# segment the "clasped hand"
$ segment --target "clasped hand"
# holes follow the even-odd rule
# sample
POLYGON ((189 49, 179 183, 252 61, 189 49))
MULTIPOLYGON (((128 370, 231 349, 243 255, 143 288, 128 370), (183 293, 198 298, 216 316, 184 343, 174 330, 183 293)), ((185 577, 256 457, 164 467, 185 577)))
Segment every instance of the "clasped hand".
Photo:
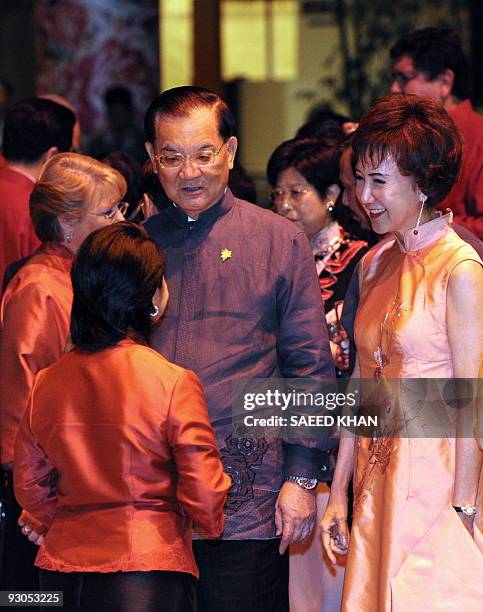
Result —
POLYGON ((18 524, 21 528, 22 534, 30 541, 39 546, 43 544, 44 540, 44 536, 36 531, 30 526, 21 518, 18 519, 18 524))
POLYGON ((350 537, 347 522, 347 495, 337 495, 332 490, 326 510, 320 524, 322 535, 322 541, 324 549, 330 561, 335 564, 337 560, 334 553, 342 555, 346 555, 349 547, 350 537))

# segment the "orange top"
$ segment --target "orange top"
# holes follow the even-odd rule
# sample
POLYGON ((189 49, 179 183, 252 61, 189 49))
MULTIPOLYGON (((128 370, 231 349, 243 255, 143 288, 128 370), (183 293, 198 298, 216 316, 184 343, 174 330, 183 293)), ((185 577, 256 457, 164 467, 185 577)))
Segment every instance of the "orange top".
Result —
POLYGON ((27 406, 29 396, 35 376, 40 369, 48 367, 63 354, 69 332, 72 291, 70 272, 73 256, 66 248, 59 244, 47 243, 20 269, 7 286, 0 307, 0 463, 9 465, 13 460, 13 448, 20 420, 27 406))
POLYGON ((15 492, 27 523, 46 535, 35 562, 40 568, 57 571, 96 571, 100 572, 166 570, 198 574, 191 547, 191 524, 192 520, 207 536, 219 537, 223 530, 223 508, 231 481, 224 472, 207 412, 200 381, 193 373, 172 364, 150 348, 125 340, 114 347, 94 353, 73 350, 37 376, 16 443, 14 476, 15 492))

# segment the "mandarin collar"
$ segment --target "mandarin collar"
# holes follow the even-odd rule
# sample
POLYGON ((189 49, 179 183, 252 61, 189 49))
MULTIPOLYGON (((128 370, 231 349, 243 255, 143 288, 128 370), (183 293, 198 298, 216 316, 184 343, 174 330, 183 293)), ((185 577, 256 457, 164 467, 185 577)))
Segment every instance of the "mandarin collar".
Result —
POLYGON ((196 227, 209 227, 213 225, 218 218, 226 214, 234 206, 234 197, 230 189, 226 187, 225 192, 221 199, 215 204, 200 214, 196 220, 190 221, 187 215, 177 206, 173 204, 170 210, 173 221, 180 226, 186 228, 191 224, 195 224, 196 227))
POLYGON ((402 252, 405 253, 418 250, 426 246, 435 242, 445 235, 450 228, 453 220, 453 214, 448 208, 446 214, 441 214, 432 220, 421 225, 417 228, 409 228, 404 234, 404 239, 402 243, 396 235, 396 240, 402 252))

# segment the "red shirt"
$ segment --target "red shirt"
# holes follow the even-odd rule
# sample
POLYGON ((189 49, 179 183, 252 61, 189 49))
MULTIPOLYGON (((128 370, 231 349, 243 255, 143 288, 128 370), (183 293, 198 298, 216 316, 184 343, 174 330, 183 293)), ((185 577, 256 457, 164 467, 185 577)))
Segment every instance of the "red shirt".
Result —
POLYGON ((30 256, 40 245, 40 241, 36 235, 31 221, 29 209, 29 200, 34 182, 25 175, 6 165, 0 167, 0 288, 3 281, 6 268, 12 263, 18 260, 30 256))
POLYGON ((449 194, 438 207, 440 210, 451 209, 454 214, 454 222, 466 227, 481 239, 483 239, 483 117, 474 111, 469 100, 465 100, 449 113, 460 131, 464 141, 462 165, 459 178, 449 194))
POLYGON ((27 523, 46 535, 36 560, 38 567, 56 571, 182 571, 198 575, 192 551, 191 521, 208 536, 218 537, 223 529, 223 507, 231 480, 224 472, 212 427, 209 421, 200 381, 194 374, 170 363, 150 348, 125 340, 114 347, 90 354, 74 349, 36 377, 29 403, 16 440, 14 472, 15 494, 27 523))

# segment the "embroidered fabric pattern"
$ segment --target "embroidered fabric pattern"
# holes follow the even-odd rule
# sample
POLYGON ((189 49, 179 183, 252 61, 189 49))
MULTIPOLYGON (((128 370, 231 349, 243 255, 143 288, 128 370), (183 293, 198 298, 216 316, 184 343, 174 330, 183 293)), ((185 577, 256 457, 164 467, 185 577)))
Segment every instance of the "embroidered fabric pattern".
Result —
POLYGON ((398 293, 392 304, 392 308, 390 312, 386 312, 383 320, 380 325, 380 339, 379 344, 374 352, 374 359, 376 363, 376 367, 373 378, 378 379, 382 377, 384 368, 390 363, 390 355, 392 347, 393 336, 395 327, 402 313, 406 313, 409 309, 405 302, 401 300, 399 293, 398 293))
POLYGON ((265 437, 260 433, 242 425, 237 425, 229 436, 225 439, 226 445, 220 452, 225 472, 231 477, 233 484, 228 494, 228 498, 225 508, 225 514, 230 515, 238 511, 243 504, 253 499, 253 485, 256 474, 256 468, 262 465, 263 458, 268 448, 268 443, 265 437))
MULTIPOLYGON (((380 474, 384 474, 389 464, 392 454, 398 448, 397 440, 392 437, 380 437, 371 441, 369 448, 370 455, 362 477, 358 483, 354 486, 354 496, 353 511, 355 513, 360 505, 369 495, 373 493, 372 485, 374 478, 374 471, 378 470, 380 474)), ((361 443, 359 438, 358 445, 361 443)))
MULTIPOLYGON (((385 430, 374 431, 368 450, 369 455, 366 467, 362 477, 354 488, 354 512, 372 491, 372 487, 374 479, 374 472, 377 468, 380 473, 384 474, 390 461, 392 454, 397 448, 397 435, 403 425, 399 420, 397 415, 393 409, 391 393, 384 387, 383 372, 386 366, 390 364, 390 356, 392 348, 395 327, 400 319, 401 315, 409 310, 409 309, 398 293, 392 303, 392 308, 386 313, 380 325, 380 336, 379 343, 373 354, 376 365, 373 378, 378 381, 376 402, 372 401, 370 406, 364 404, 364 411, 377 414, 381 422, 385 422, 385 430)), ((360 437, 357 444, 361 445, 360 437)))

